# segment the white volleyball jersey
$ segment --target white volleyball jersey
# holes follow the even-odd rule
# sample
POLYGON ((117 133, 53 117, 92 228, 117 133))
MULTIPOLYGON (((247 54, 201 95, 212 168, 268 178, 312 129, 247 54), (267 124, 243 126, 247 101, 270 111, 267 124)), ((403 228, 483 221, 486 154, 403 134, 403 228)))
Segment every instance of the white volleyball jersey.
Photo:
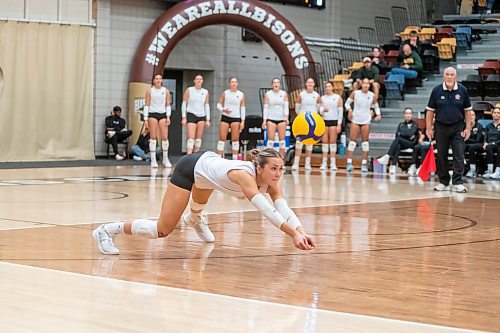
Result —
POLYGON ((164 86, 159 89, 155 88, 156 87, 151 87, 151 97, 149 109, 149 113, 166 113, 166 98, 167 90, 164 86))
MULTIPOLYGON (((256 172, 254 164, 252 162, 236 160, 228 160, 224 159, 219 155, 214 152, 206 152, 200 157, 196 163, 194 171, 195 183, 195 187, 202 189, 215 189, 234 197, 240 198, 245 197, 239 185, 232 182, 228 176, 228 172, 232 170, 243 170, 249 173, 252 177, 256 178, 256 172)), ((264 186, 259 189, 263 193, 267 192, 267 186, 264 186)))
POLYGON ((354 101, 353 116, 352 121, 353 123, 362 125, 371 123, 371 114, 370 110, 373 104, 374 100, 374 93, 370 91, 364 93, 360 90, 355 90, 354 101))
POLYGON ((188 88, 189 96, 188 102, 186 111, 193 114, 198 117, 206 117, 205 108, 205 103, 208 92, 205 88, 197 89, 193 86, 188 88))
POLYGON ((269 104, 269 108, 268 115, 267 119, 271 120, 280 121, 284 120, 286 117, 285 104, 285 100, 286 92, 282 90, 275 92, 271 90, 265 93, 268 99, 269 104))
POLYGON ((224 113, 225 116, 232 118, 241 118, 241 104, 244 96, 243 92, 242 92, 238 90, 234 92, 228 89, 224 93, 224 108, 227 108, 231 110, 231 113, 227 114, 224 113))
POLYGON ((339 104, 340 96, 337 94, 334 94, 330 95, 323 95, 321 98, 322 102, 322 106, 327 109, 328 109, 328 112, 322 112, 322 116, 324 120, 342 120, 342 115, 339 109, 338 102, 339 104))
POLYGON ((301 99, 301 105, 300 112, 316 112, 318 111, 317 106, 317 100, 319 96, 319 94, 315 91, 311 92, 313 93, 308 93, 308 92, 304 90, 300 93, 301 99))

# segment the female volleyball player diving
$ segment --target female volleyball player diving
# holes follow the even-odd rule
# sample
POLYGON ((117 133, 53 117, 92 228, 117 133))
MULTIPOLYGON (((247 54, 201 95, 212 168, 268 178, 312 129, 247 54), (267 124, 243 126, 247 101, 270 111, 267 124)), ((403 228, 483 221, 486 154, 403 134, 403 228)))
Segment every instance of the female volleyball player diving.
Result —
POLYGON ((284 162, 280 154, 273 149, 267 148, 263 150, 251 150, 252 161, 226 160, 213 152, 198 152, 184 156, 180 159, 173 172, 171 180, 164 195, 160 215, 158 220, 137 219, 132 222, 115 222, 102 225, 93 231, 93 237, 97 242, 100 251, 104 254, 118 254, 119 250, 114 246, 113 239, 118 234, 136 235, 151 239, 168 236, 174 229, 181 217, 186 224, 194 228, 200 238, 207 242, 214 242, 215 238, 208 226, 206 217, 203 213, 203 209, 212 193, 216 189, 231 196, 248 199, 271 223, 291 237, 296 248, 303 250, 312 250, 315 246, 315 239, 305 233, 299 220, 295 214, 288 206, 279 183, 284 162), (182 216, 189 202, 190 212, 182 216), (265 192, 269 194, 273 204, 264 196, 265 192))

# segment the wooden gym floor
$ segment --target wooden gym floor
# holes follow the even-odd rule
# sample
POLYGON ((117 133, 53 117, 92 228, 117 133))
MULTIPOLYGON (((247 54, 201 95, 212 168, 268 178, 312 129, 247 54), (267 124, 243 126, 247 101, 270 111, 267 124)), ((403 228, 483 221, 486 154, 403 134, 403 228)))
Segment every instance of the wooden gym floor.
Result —
POLYGON ((500 181, 467 183, 468 194, 433 193, 431 183, 422 184, 408 177, 339 172, 286 174, 283 180, 286 196, 308 232, 316 236, 318 245, 313 252, 294 250, 290 239, 272 226, 246 202, 216 192, 208 205, 209 221, 216 238, 214 245, 201 243, 194 232, 180 225, 169 238, 154 241, 118 236, 115 242, 122 252, 119 256, 105 256, 100 254, 91 236, 91 228, 108 221, 157 217, 170 170, 160 169, 155 173, 145 166, 1 170, 0 178, 0 332, 218 332, 469 332, 473 330, 500 332, 500 181))

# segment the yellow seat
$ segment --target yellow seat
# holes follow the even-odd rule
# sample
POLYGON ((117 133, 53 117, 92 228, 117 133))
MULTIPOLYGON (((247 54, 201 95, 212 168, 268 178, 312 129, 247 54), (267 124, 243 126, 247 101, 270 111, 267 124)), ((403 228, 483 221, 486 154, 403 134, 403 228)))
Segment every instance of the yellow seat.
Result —
POLYGON ((412 31, 417 31, 415 32, 420 33, 421 29, 417 26, 408 26, 403 30, 405 31, 398 33, 400 34, 395 34, 401 37, 401 40, 408 40, 412 31))
POLYGON ((340 95, 341 95, 344 89, 344 80, 346 80, 350 78, 350 75, 346 74, 336 74, 332 81, 334 92, 340 95))
POLYGON ((438 47, 439 58, 445 60, 449 60, 454 59, 455 54, 456 50, 456 39, 454 38, 443 38, 441 41, 436 44, 438 47))
POLYGON ((422 28, 422 29, 418 35, 420 40, 420 41, 424 41, 431 40, 433 37, 433 33, 434 35, 437 31, 436 28, 432 27, 425 27, 427 28, 422 28))

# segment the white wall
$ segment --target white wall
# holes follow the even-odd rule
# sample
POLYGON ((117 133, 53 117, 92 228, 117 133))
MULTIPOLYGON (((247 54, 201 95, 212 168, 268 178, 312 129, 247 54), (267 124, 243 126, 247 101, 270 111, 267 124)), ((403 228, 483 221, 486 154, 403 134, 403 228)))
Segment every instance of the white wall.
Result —
POLYGON ((0 17, 2 18, 23 20, 60 22, 79 23, 92 23, 92 0, 6 0, 0 0, 0 17))

